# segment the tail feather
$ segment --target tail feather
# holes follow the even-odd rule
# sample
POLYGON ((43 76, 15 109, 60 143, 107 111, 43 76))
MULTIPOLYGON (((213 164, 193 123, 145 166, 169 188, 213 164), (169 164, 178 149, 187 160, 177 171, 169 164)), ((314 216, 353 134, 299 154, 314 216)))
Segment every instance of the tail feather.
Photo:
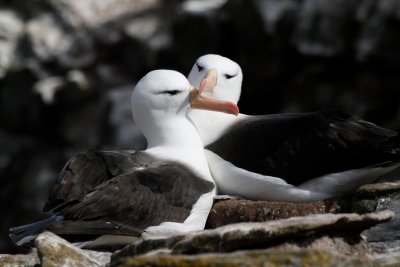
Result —
POLYGON ((37 234, 44 230, 49 225, 56 222, 63 220, 63 216, 59 215, 54 215, 46 219, 33 223, 15 227, 9 229, 10 234, 9 235, 10 239, 17 245, 20 246, 24 245, 29 242, 35 238, 37 234))
POLYGON ((400 162, 386 162, 363 168, 358 169, 354 169, 342 172, 328 174, 320 177, 315 178, 304 183, 298 186, 299 188, 313 191, 324 192, 330 194, 332 197, 342 195, 351 192, 355 190, 362 185, 373 182, 378 179, 387 174, 399 168, 400 168, 400 162))

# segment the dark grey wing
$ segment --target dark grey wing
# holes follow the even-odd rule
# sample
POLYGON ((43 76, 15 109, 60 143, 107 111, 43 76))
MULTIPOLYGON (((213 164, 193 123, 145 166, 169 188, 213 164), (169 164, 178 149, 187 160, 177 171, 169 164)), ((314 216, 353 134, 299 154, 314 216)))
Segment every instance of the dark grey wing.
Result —
POLYGON ((128 172, 115 177, 103 183, 95 188, 83 198, 83 200, 63 209, 60 213, 64 216, 66 220, 89 220, 94 221, 98 220, 107 221, 126 227, 131 227, 142 230, 150 226, 159 224, 166 221, 179 222, 183 222, 189 215, 193 205, 197 201, 201 195, 211 191, 214 187, 213 183, 203 180, 184 166, 175 163, 161 162, 156 162, 144 169, 128 172))
POLYGON ((56 212, 65 205, 69 205, 69 203, 82 200, 84 196, 94 188, 102 183, 135 167, 141 167, 146 165, 146 156, 143 152, 127 151, 111 151, 107 152, 95 151, 87 151, 71 158, 66 164, 60 173, 57 181, 50 191, 48 200, 44 207, 44 211, 53 210, 56 212))
POLYGON ((364 167, 400 158, 399 157, 398 149, 389 143, 390 139, 395 136, 396 132, 378 126, 372 123, 355 118, 345 113, 334 111, 322 112, 292 114, 281 114, 250 117, 234 125, 218 140, 211 144, 207 148, 238 167, 257 173, 279 177, 284 179, 289 183, 296 185, 313 178, 329 173, 364 167))
POLYGON ((137 228, 113 223, 109 221, 105 220, 83 221, 85 220, 63 220, 58 222, 51 224, 46 227, 46 230, 55 233, 72 242, 76 242, 85 240, 89 240, 100 235, 123 235, 140 236, 142 230, 137 228))
POLYGON ((93 237, 106 234, 117 235, 140 235, 145 228, 167 221, 174 222, 183 222, 189 215, 194 203, 204 194, 209 192, 214 188, 214 184, 201 178, 186 167, 178 163, 157 160, 144 152, 123 151, 103 152, 90 151, 79 155, 71 159, 61 173, 60 179, 52 189, 48 206, 57 204, 56 210, 57 214, 45 220, 27 225, 10 228, 10 235, 16 243, 25 243, 24 238, 32 236, 45 229, 50 230, 72 241, 87 240, 93 237))

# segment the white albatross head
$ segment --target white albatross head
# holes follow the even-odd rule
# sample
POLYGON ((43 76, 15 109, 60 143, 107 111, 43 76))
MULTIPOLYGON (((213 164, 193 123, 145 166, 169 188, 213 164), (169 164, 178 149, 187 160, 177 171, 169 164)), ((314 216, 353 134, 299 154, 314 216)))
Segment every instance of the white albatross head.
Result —
POLYGON ((198 58, 196 62, 193 66, 188 76, 188 79, 191 84, 205 91, 209 95, 222 100, 228 100, 237 103, 240 97, 243 75, 240 66, 235 62, 223 56, 212 54, 208 54, 198 58))
POLYGON ((200 93, 199 90, 190 85, 186 77, 180 73, 172 70, 154 70, 145 75, 137 84, 132 93, 132 114, 137 125, 147 139, 149 145, 164 142, 169 139, 172 139, 167 137, 185 128, 190 122, 187 117, 188 110, 191 108, 211 110, 237 115, 239 111, 237 106, 233 102, 217 100, 200 93))

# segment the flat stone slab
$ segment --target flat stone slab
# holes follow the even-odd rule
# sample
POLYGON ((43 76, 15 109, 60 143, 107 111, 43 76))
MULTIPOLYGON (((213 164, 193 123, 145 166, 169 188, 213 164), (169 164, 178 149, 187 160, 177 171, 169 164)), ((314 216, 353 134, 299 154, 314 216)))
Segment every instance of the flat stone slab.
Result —
POLYGON ((169 253, 176 254, 189 254, 219 252, 230 252, 230 251, 272 247, 281 245, 290 239, 294 244, 296 238, 299 238, 298 242, 303 242, 307 239, 310 243, 324 235, 330 235, 336 237, 351 236, 351 238, 358 238, 360 232, 379 223, 385 222, 393 218, 395 214, 391 211, 387 210, 382 212, 370 213, 361 215, 353 213, 347 214, 319 214, 265 222, 243 223, 233 224, 224 226, 214 229, 167 237, 153 237, 146 239, 141 239, 113 255, 113 259, 139 255, 153 251, 157 251, 162 250, 169 253))
POLYGON ((311 250, 284 252, 274 252, 262 250, 254 251, 243 251, 232 253, 223 253, 192 255, 179 255, 159 254, 125 258, 120 261, 111 263, 111 267, 117 267, 121 266, 128 267, 151 266, 155 267, 160 266, 166 267, 171 266, 184 266, 199 267, 210 266, 229 267, 233 266, 250 267, 283 266, 287 267, 310 266, 323 266, 327 267, 334 266, 364 266, 362 267, 375 266, 374 261, 366 257, 351 257, 339 255, 327 251, 311 250))
POLYGON ((384 182, 380 183, 366 184, 357 189, 356 194, 357 197, 371 197, 375 198, 377 197, 381 197, 382 195, 387 196, 394 193, 400 193, 400 182, 384 182))
POLYGON ((211 210, 208 218, 206 228, 214 228, 229 224, 243 222, 261 222, 288 218, 298 216, 304 216, 316 214, 348 212, 350 212, 349 202, 344 200, 325 200, 312 202, 302 203, 277 202, 263 201, 240 200, 236 199, 230 199, 228 200, 220 200, 216 201, 211 210))
POLYGON ((290 218, 290 217, 329 213, 368 213, 385 209, 388 204, 400 194, 400 182, 379 182, 381 183, 367 184, 362 186, 350 196, 346 199, 333 199, 302 203, 262 201, 255 201, 239 199, 220 199, 215 202, 210 212, 207 222, 206 228, 210 229, 233 223, 246 222, 258 222, 267 221, 290 218))

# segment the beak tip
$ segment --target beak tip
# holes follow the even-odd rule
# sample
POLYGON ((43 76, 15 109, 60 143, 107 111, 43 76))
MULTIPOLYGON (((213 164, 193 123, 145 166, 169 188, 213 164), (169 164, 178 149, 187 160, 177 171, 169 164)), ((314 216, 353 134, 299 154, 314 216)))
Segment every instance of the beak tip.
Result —
POLYGON ((235 103, 228 101, 226 103, 227 113, 237 116, 238 116, 238 115, 240 111, 239 112, 239 108, 235 103))
POLYGON ((233 113, 233 115, 238 116, 239 112, 240 114, 239 107, 235 104, 234 104, 233 113))

